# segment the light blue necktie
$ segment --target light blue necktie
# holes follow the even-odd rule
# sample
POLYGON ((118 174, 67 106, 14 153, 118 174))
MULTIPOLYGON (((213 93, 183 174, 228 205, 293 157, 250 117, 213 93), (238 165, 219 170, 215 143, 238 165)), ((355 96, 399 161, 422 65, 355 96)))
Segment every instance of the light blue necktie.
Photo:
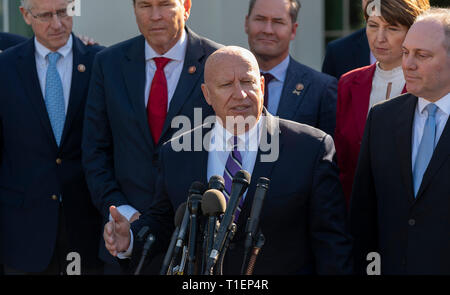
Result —
POLYGON ((48 54, 49 65, 47 71, 46 77, 45 94, 45 102, 50 121, 57 144, 59 147, 63 131, 65 120, 65 107, 63 87, 56 65, 61 56, 62 55, 56 52, 53 52, 48 54))
POLYGON ((438 108, 435 104, 431 103, 426 107, 428 112, 428 117, 425 124, 422 139, 420 143, 414 167, 413 171, 414 187, 414 196, 416 197, 421 184, 423 176, 432 157, 434 150, 435 146, 436 130, 436 120, 435 116, 438 108))

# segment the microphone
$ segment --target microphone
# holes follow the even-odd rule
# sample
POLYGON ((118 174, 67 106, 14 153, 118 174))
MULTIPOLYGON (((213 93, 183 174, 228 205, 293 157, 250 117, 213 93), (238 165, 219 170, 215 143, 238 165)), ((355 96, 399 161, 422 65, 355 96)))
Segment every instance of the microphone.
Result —
POLYGON ((189 232, 189 237, 188 260, 188 269, 187 274, 192 275, 196 274, 196 267, 197 263, 196 251, 197 247, 199 226, 198 219, 200 215, 202 196, 206 188, 202 185, 204 187, 200 188, 200 187, 190 190, 190 195, 188 199, 188 206, 190 215, 189 232))
POLYGON ((212 249, 213 244, 216 230, 216 226, 217 222, 219 216, 225 212, 226 206, 226 201, 221 191, 214 189, 209 189, 203 194, 201 206, 202 211, 204 215, 208 216, 208 221, 207 230, 205 231, 204 244, 204 256, 205 254, 204 262, 208 261, 207 260, 208 254, 212 249))
POLYGON ((231 231, 231 227, 234 220, 235 213, 244 193, 248 187, 251 178, 249 173, 244 170, 240 170, 233 176, 230 198, 229 198, 225 214, 219 227, 217 235, 214 241, 214 245, 207 262, 207 267, 205 271, 205 275, 213 274, 213 269, 216 262, 219 256, 223 249, 224 244, 227 238, 228 233, 231 231))
POLYGON ((186 210, 186 202, 183 202, 178 208, 175 214, 174 221, 175 227, 176 227, 172 235, 168 250, 166 253, 161 270, 160 271, 160 275, 164 275, 168 274, 168 270, 170 265, 171 265, 172 256, 177 238, 179 233, 181 223, 182 223, 183 216, 186 210))
POLYGON ((221 176, 217 175, 213 175, 210 179, 208 185, 209 185, 209 189, 215 189, 223 193, 225 186, 224 178, 221 176))
POLYGON ((155 237, 150 233, 149 232, 149 227, 145 226, 138 232, 137 239, 141 241, 143 240, 145 236, 147 236, 143 249, 143 250, 140 261, 137 268, 136 267, 135 275, 139 275, 145 260, 149 251, 155 240, 155 237))
POLYGON ((246 231, 244 259, 241 270, 241 274, 243 274, 248 254, 252 245, 256 242, 258 238, 259 220, 265 197, 269 188, 270 180, 264 177, 260 177, 257 184, 255 193, 252 205, 250 216, 247 221, 246 228, 245 233, 246 231))
MULTIPOLYGON (((188 228, 190 216, 190 214, 188 206, 186 206, 184 214, 180 228, 177 238, 176 245, 174 250, 173 257, 177 257, 185 242, 185 239, 188 228)), ((193 193, 202 195, 205 190, 205 185, 198 181, 196 181, 191 184, 189 191, 188 199, 193 193)))

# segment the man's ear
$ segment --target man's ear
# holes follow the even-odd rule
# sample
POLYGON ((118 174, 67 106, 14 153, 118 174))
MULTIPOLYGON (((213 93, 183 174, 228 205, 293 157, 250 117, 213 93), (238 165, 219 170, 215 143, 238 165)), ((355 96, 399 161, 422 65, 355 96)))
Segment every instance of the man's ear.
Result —
POLYGON ((185 19, 186 22, 190 15, 190 9, 191 11, 192 4, 191 0, 184 0, 184 5, 183 3, 185 10, 185 15, 184 13, 185 19))
POLYGON ((249 30, 248 29, 248 25, 249 17, 248 14, 245 18, 245 32, 247 35, 249 30))
POLYGON ((207 104, 211 106, 210 95, 209 96, 209 91, 206 84, 204 82, 201 86, 201 87, 203 94, 204 97, 207 103, 207 104))
POLYGON ((23 17, 25 22, 29 25, 31 25, 31 17, 32 17, 29 12, 25 8, 21 6, 20 9, 19 7, 21 13, 23 17))

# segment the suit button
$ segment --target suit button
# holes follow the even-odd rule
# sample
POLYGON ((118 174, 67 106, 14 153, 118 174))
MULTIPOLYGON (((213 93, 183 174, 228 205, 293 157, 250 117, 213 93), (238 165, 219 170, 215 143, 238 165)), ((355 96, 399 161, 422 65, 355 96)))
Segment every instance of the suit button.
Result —
POLYGON ((408 223, 410 226, 414 226, 416 222, 415 219, 409 219, 408 223))
POLYGON ((52 200, 57 201, 58 199, 59 198, 55 195, 52 195, 51 198, 52 200))
POLYGON ((56 160, 57 165, 60 165, 62 163, 62 159, 58 158, 56 160))

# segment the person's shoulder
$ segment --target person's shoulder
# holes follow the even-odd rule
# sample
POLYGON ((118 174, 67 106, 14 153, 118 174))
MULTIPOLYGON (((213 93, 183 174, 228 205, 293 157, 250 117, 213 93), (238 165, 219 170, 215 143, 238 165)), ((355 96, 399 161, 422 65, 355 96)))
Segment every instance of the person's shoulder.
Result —
POLYGON ((352 47, 354 43, 359 41, 364 38, 365 34, 365 28, 362 28, 352 33, 347 36, 332 41, 327 45, 328 49, 335 50, 341 50, 350 47, 352 47))
POLYGON ((22 42, 5 50, 0 53, 0 62, 11 62, 23 52, 30 46, 30 42, 32 42, 32 40, 27 40, 29 41, 22 42))
POLYGON ((222 47, 224 47, 224 45, 216 42, 210 39, 203 36, 201 36, 196 33, 189 28, 186 28, 188 36, 194 40, 194 44, 196 42, 203 47, 208 55, 212 53, 218 49, 222 47))
POLYGON ((417 99, 417 97, 409 93, 406 93, 391 99, 382 101, 372 106, 371 110, 372 112, 377 114, 378 115, 385 115, 390 114, 397 115, 399 110, 405 109, 404 108, 405 103, 409 102, 412 100, 417 99))
POLYGON ((353 81, 358 79, 361 75, 368 75, 372 72, 374 71, 375 64, 371 64, 373 65, 370 65, 354 69, 342 75, 339 80, 339 84, 345 84, 353 82, 353 81))
POLYGON ((293 145, 304 144, 307 142, 318 144, 322 142, 325 137, 329 136, 327 133, 315 127, 305 124, 285 119, 277 118, 280 130, 280 134, 284 139, 286 141, 293 145))
POLYGON ((132 47, 141 44, 142 44, 143 47, 145 43, 145 39, 142 35, 138 35, 138 36, 132 38, 115 44, 108 47, 104 48, 98 52, 97 56, 99 56, 99 58, 104 58, 113 57, 115 60, 119 56, 126 54, 127 51, 132 47))
POLYGON ((19 35, 8 33, 0 32, 0 49, 6 49, 10 47, 14 46, 23 42, 27 40, 28 39, 24 37, 19 35))
POLYGON ((291 65, 290 65, 295 72, 300 73, 306 73, 306 74, 311 80, 316 81, 322 81, 326 83, 337 81, 336 78, 328 74, 321 72, 318 71, 304 64, 303 64, 291 57, 290 56, 290 61, 291 65))

